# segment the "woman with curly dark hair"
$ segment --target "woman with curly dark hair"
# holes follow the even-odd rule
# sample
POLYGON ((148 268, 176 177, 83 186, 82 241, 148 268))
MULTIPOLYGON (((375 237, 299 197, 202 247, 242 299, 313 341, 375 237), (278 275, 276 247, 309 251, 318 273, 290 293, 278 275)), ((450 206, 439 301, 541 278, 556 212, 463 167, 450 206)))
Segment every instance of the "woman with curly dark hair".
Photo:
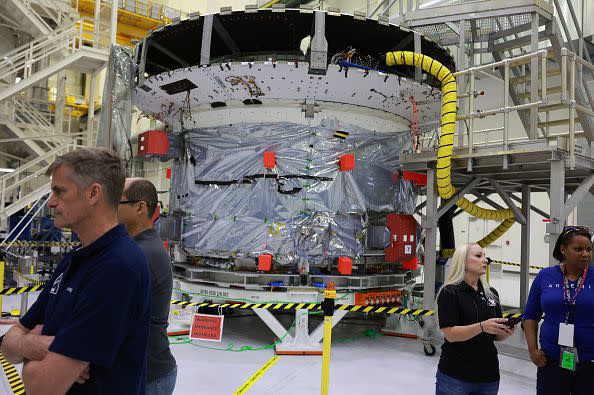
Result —
POLYGON ((555 394, 590 395, 594 390, 594 274, 590 268, 590 262, 592 258, 592 236, 588 228, 581 226, 566 226, 558 238, 552 255, 561 264, 542 269, 536 277, 531 287, 523 317, 526 338, 531 359, 538 366, 537 381, 537 395, 555 394), (540 349, 537 342, 538 324, 544 314, 544 320, 540 330, 540 349))

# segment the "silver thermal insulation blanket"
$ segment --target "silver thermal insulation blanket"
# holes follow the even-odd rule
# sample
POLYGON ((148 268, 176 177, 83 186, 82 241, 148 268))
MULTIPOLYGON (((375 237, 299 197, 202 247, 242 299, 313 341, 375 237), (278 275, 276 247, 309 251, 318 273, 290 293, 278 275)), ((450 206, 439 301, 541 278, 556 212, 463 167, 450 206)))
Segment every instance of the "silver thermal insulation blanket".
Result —
POLYGON ((99 127, 97 138, 97 146, 109 148, 118 153, 119 157, 129 163, 132 157, 132 151, 129 139, 133 116, 132 87, 134 82, 135 68, 131 57, 124 48, 113 44, 109 57, 102 100, 99 127))
POLYGON ((192 255, 233 260, 240 258, 256 258, 263 253, 270 253, 279 265, 324 265, 340 255, 358 259, 364 252, 369 212, 383 213, 392 212, 413 214, 416 203, 415 185, 399 176, 399 155, 410 147, 410 133, 377 133, 325 118, 320 126, 310 127, 294 123, 242 124, 190 130, 179 136, 172 136, 171 155, 178 159, 174 165, 170 197, 170 208, 184 212, 183 245, 192 255), (341 156, 352 153, 356 158, 354 170, 341 171, 338 164, 341 156), (266 170, 263 160, 264 152, 275 152, 276 168, 266 170))

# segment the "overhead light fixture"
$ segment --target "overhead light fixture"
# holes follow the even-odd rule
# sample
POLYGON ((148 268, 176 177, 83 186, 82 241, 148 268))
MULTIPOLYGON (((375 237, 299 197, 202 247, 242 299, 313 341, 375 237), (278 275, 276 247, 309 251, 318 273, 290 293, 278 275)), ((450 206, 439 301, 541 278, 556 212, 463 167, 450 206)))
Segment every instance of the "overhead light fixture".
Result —
POLYGON ((2 172, 6 173, 10 173, 15 171, 15 169, 7 168, 0 168, 0 173, 2 172))
POLYGON ((15 79, 15 84, 17 84, 21 81, 21 77, 17 76, 15 79))

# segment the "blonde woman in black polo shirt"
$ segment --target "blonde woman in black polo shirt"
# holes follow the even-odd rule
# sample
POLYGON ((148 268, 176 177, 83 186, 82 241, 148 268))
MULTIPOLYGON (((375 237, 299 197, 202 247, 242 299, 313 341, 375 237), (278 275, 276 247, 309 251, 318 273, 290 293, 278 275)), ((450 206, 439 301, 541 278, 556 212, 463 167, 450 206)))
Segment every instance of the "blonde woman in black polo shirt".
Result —
POLYGON ((494 395, 498 393, 499 385, 499 366, 496 348, 494 344, 494 340, 504 340, 513 333, 513 329, 503 324, 508 320, 503 318, 496 289, 489 287, 486 278, 487 259, 482 248, 476 244, 466 244, 456 249, 452 259, 450 270, 444 285, 437 296, 437 311, 441 330, 444 336, 444 342, 436 376, 436 395, 494 395))

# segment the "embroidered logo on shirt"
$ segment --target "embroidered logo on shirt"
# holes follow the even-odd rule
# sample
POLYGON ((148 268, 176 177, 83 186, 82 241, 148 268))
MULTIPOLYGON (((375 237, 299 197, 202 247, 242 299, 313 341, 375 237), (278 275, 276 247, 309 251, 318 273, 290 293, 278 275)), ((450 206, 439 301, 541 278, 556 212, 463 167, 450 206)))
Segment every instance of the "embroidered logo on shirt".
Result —
POLYGON ((64 273, 61 273, 56 279, 54 282, 50 291, 50 294, 57 294, 58 290, 59 290, 60 284, 62 280, 64 273))

